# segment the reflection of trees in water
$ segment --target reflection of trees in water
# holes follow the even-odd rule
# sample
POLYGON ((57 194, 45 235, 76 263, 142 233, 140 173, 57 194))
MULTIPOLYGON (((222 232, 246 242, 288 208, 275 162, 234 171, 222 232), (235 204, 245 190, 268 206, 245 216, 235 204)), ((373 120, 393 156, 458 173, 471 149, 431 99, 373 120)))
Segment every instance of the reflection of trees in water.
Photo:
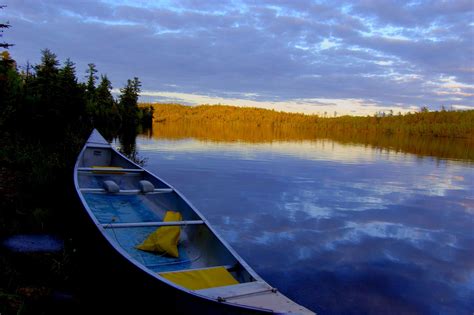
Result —
POLYGON ((330 139, 343 144, 360 144, 382 149, 387 149, 391 151, 415 154, 421 156, 432 156, 440 158, 462 159, 474 161, 474 142, 464 139, 425 137, 419 137, 400 135, 394 135, 366 133, 365 134, 343 131, 345 130, 327 132, 319 131, 312 128, 301 128, 291 125, 273 126, 269 124, 263 124, 259 126, 254 124, 238 123, 225 124, 221 123, 195 123, 185 120, 171 123, 155 122, 152 129, 146 134, 154 138, 175 139, 194 138, 202 141, 231 142, 239 141, 253 143, 266 143, 278 141, 302 141, 322 139, 330 139))
POLYGON ((111 138, 106 137, 107 140, 118 139, 120 146, 119 151, 126 156, 136 163, 142 166, 146 163, 146 159, 140 157, 137 151, 136 146, 136 138, 138 134, 143 134, 151 136, 153 128, 140 125, 130 124, 132 125, 125 125, 117 131, 113 132, 113 133, 109 130, 107 134, 111 138))
POLYGON ((127 156, 129 158, 136 163, 142 166, 146 163, 146 159, 140 157, 137 152, 136 147, 136 138, 139 133, 146 133, 146 129, 145 129, 140 125, 136 126, 135 124, 131 126, 124 126, 118 136, 120 144, 120 152, 127 156))
POLYGON ((131 158, 135 156, 136 156, 136 135, 138 134, 136 128, 122 128, 121 132, 118 135, 119 140, 121 147, 121 152, 127 156, 131 158))

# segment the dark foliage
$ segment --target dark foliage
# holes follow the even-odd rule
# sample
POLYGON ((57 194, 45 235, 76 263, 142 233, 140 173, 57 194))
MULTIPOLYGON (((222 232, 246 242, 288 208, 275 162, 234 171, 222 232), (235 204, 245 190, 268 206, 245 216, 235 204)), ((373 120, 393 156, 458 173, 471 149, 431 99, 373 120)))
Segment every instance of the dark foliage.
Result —
MULTIPOLYGON (((44 265, 52 267, 34 276, 20 271, 13 260, 4 257, 0 263, 0 313, 6 314, 19 312, 28 299, 22 292, 35 291, 40 286, 68 287, 68 282, 81 280, 72 270, 76 262, 76 236, 81 234, 80 225, 70 225, 77 221, 78 209, 72 181, 72 171, 77 156, 92 129, 97 128, 110 140, 117 137, 134 139, 140 128, 139 124, 150 110, 141 110, 137 104, 140 83, 136 77, 123 88, 118 102, 113 96, 111 83, 105 74, 101 76, 97 86, 96 67, 90 63, 86 83, 79 83, 74 63, 68 59, 61 65, 55 54, 47 49, 42 52, 41 62, 33 67, 27 65, 25 71, 18 71, 16 63, 7 52, 3 52, 0 64, 0 240, 10 235, 20 233, 42 233, 55 234, 68 241, 63 254, 43 256, 44 265)), ((130 140, 130 148, 125 150, 135 157, 134 142, 130 140)), ((69 288, 77 288, 76 284, 70 284, 69 288)), ((32 313, 37 313, 39 308, 34 308, 32 313)))
MULTIPOLYGON (((97 128, 111 140, 124 132, 136 134, 139 124, 148 120, 151 125, 153 111, 148 108, 139 108, 137 104, 140 88, 140 81, 136 78, 129 80, 123 89, 118 101, 113 97, 111 81, 103 74, 97 87, 97 71, 94 64, 89 64, 87 82, 83 83, 78 82, 74 63, 68 58, 61 67, 55 54, 47 49, 42 52, 41 63, 22 72, 18 71, 14 60, 6 53, 0 61, 0 145, 0 159, 2 166, 12 172, 18 171, 29 175, 23 177, 25 193, 34 195, 35 205, 41 204, 42 192, 55 187, 61 187, 68 182, 76 156, 92 129, 97 128)), ((8 233, 8 227, 4 227, 3 232, 8 233)), ((23 200, 31 200, 23 196, 23 200)))

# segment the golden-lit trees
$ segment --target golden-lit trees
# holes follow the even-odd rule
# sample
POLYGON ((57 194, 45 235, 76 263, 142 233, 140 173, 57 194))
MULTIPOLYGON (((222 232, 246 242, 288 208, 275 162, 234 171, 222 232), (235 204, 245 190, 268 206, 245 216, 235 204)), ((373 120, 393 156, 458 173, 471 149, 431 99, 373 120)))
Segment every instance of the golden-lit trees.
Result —
POLYGON ((377 115, 372 117, 342 116, 331 118, 322 118, 316 115, 307 115, 299 113, 289 113, 257 108, 216 105, 186 106, 176 104, 141 104, 154 107, 155 122, 162 123, 188 122, 208 125, 243 126, 251 126, 265 128, 277 128, 298 131, 306 131, 319 135, 329 136, 344 133, 363 135, 394 135, 463 138, 474 140, 474 110, 464 111, 439 111, 434 112, 424 111, 412 114, 402 115, 377 115))
MULTIPOLYGON (((176 140, 180 139, 193 138, 203 141, 264 143, 286 141, 318 141, 322 139, 329 139, 344 144, 369 146, 376 149, 410 153, 422 156, 474 160, 474 151, 472 131, 474 123, 474 111, 431 112, 381 117, 356 117, 344 116, 336 118, 322 118, 310 115, 283 113, 255 108, 243 108, 227 106, 185 106, 174 104, 154 104, 155 116, 151 137, 176 140)), ((149 104, 141 104, 141 106, 152 106, 149 104)))

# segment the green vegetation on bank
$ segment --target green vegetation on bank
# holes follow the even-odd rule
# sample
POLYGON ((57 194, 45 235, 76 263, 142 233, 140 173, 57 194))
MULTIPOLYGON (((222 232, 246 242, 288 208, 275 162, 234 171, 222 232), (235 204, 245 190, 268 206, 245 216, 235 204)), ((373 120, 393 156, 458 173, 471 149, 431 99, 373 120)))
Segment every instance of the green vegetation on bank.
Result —
POLYGON ((439 111, 431 112, 424 110, 419 112, 402 115, 392 115, 367 117, 351 116, 345 116, 330 118, 323 118, 316 115, 308 115, 297 113, 280 112, 266 109, 217 105, 186 106, 177 104, 140 104, 144 106, 153 106, 155 114, 155 123, 171 123, 179 121, 186 121, 192 123, 206 124, 247 125, 285 129, 291 128, 297 130, 303 130, 312 132, 316 135, 329 137, 342 133, 375 136, 373 135, 386 135, 459 138, 474 140, 474 110, 460 111, 439 111))
MULTIPOLYGON (((140 88, 140 81, 136 78, 128 80, 117 100, 111 94, 112 86, 107 76, 102 75, 99 82, 95 65, 89 64, 86 82, 79 82, 74 63, 68 59, 61 66, 55 54, 48 50, 43 50, 40 64, 33 66, 27 65, 24 71, 19 71, 15 62, 5 51, 0 62, 0 161, 4 172, 19 172, 15 185, 21 185, 13 190, 21 193, 21 203, 26 208, 43 207, 50 203, 49 193, 69 182, 74 162, 78 153, 92 129, 97 127, 110 139, 126 131, 136 134, 138 126, 142 124, 151 125, 153 112, 147 108, 141 109, 137 104, 140 88)), ((12 227, 0 225, 1 233, 7 233, 12 227)))
MULTIPOLYGON (((80 212, 72 181, 73 168, 77 155, 93 128, 98 128, 107 138, 120 137, 123 145, 128 142, 132 144, 142 125, 152 125, 153 110, 149 108, 139 108, 137 103, 141 82, 136 78, 127 81, 118 98, 113 97, 111 84, 106 75, 98 77, 95 65, 90 64, 87 73, 86 82, 80 82, 73 62, 68 59, 61 65, 55 54, 48 50, 43 50, 40 64, 33 66, 28 65, 20 72, 16 63, 7 52, 3 52, 0 59, 0 241, 6 237, 20 233, 32 234, 39 233, 55 234, 66 241, 64 252, 57 254, 26 254, 20 257, 6 253, 0 254, 0 314, 38 314, 49 313, 48 305, 38 306, 38 300, 47 301, 54 290, 81 290, 76 281, 82 278, 73 271, 77 258, 77 238, 73 236, 81 233, 82 226, 77 226, 77 216, 80 212), (44 292, 44 299, 37 292, 44 292)), ((133 147, 128 153, 133 153, 133 147)))

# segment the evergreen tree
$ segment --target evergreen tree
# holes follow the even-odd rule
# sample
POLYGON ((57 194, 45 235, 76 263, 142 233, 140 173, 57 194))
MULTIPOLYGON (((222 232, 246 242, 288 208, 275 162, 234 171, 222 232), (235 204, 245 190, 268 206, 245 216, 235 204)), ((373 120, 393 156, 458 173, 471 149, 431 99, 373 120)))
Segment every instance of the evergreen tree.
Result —
POLYGON ((59 63, 55 54, 48 49, 44 49, 42 53, 41 63, 35 66, 36 75, 33 81, 34 92, 33 90, 34 98, 30 104, 30 108, 32 120, 31 126, 32 132, 39 132, 43 134, 43 139, 47 141, 54 133, 54 127, 61 118, 61 108, 59 97, 60 92, 58 78, 59 80, 59 63))
POLYGON ((96 121, 99 125, 110 126, 117 126, 120 122, 120 113, 116 102, 114 98, 111 93, 112 86, 110 81, 106 75, 102 75, 101 80, 96 90, 96 109, 95 113, 96 121))
POLYGON ((41 63, 35 66, 36 74, 36 78, 35 82, 36 88, 36 93, 41 102, 47 105, 52 103, 52 102, 56 96, 56 92, 59 69, 58 70, 59 61, 57 60, 57 56, 48 49, 42 51, 41 63))
POLYGON ((87 75, 87 79, 88 79, 86 87, 87 95, 92 97, 94 95, 95 91, 95 83, 98 78, 96 74, 98 72, 96 68, 96 65, 92 63, 90 63, 88 64, 88 68, 86 71, 87 75))
POLYGON ((63 68, 60 69, 59 74, 59 85, 60 91, 59 100, 64 122, 69 123, 75 123, 78 121, 82 122, 85 115, 85 106, 84 89, 78 84, 76 74, 75 64, 70 59, 66 59, 63 68))
POLYGON ((98 78, 96 74, 98 72, 96 68, 95 64, 91 63, 88 64, 88 69, 86 70, 87 76, 86 75, 87 81, 87 82, 85 86, 86 94, 86 100, 87 104, 86 106, 88 113, 92 116, 94 116, 94 110, 96 106, 95 101, 96 100, 95 95, 96 97, 95 91, 96 87, 95 86, 96 81, 98 78))
POLYGON ((61 81, 61 85, 66 86, 64 87, 70 88, 77 85, 77 82, 75 64, 68 58, 67 58, 62 69, 61 68, 59 72, 61 81))
POLYGON ((136 125, 138 122, 138 98, 140 90, 141 83, 137 77, 132 80, 127 80, 127 85, 119 91, 121 91, 120 100, 120 104, 122 112, 122 120, 124 124, 129 125, 136 125))
POLYGON ((107 104, 112 105, 115 101, 111 93, 112 87, 111 83, 107 76, 108 75, 101 75, 101 81, 98 86, 96 90, 96 96, 99 101, 103 104, 107 104))

